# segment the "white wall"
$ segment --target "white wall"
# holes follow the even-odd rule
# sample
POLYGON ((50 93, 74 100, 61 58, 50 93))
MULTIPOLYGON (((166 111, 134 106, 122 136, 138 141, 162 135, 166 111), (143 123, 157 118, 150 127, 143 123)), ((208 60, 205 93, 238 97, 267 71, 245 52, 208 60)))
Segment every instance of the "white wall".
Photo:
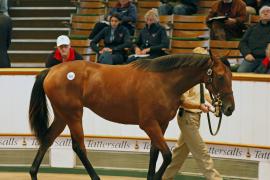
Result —
MULTIPOLYGON (((224 116, 221 129, 218 135, 214 137, 210 135, 208 128, 206 116, 203 117, 201 124, 201 131, 205 140, 215 142, 224 142, 270 146, 270 131, 268 130, 270 127, 270 82, 233 81, 233 88, 235 97, 236 109, 234 113, 231 117, 226 117, 224 116)), ((0 130, 0 134, 6 133, 25 134, 29 134, 30 132, 28 122, 28 109, 31 91, 34 80, 34 75, 1 75, 0 78, 0 130)), ((146 137, 146 134, 137 126, 116 124, 102 119, 90 111, 85 108, 84 119, 84 126, 85 134, 94 135, 125 136, 133 136, 146 137)), ((166 138, 176 138, 179 133, 178 126, 175 120, 172 120, 166 133, 166 138)), ((217 120, 213 118, 214 128, 217 120)), ((65 130, 64 134, 68 134, 68 130, 65 130)))

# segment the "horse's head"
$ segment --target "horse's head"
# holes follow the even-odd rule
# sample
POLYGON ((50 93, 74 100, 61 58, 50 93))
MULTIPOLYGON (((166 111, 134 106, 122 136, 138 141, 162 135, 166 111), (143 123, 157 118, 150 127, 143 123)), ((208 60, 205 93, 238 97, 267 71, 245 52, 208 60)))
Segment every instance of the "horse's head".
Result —
POLYGON ((210 50, 210 53, 212 61, 212 62, 206 73, 204 83, 205 81, 206 87, 213 96, 213 100, 216 101, 220 101, 221 99, 221 109, 223 113, 227 116, 230 116, 233 112, 235 107, 233 94, 232 89, 232 74, 228 66, 229 65, 227 60, 222 60, 219 58, 212 55, 210 50))

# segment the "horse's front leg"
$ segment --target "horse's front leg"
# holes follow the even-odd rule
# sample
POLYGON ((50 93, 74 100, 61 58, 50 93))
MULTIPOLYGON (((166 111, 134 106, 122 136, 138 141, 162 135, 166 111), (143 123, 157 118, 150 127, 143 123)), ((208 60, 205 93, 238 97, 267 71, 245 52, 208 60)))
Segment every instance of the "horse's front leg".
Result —
POLYGON ((159 150, 151 143, 150 155, 149 166, 147 178, 147 180, 152 180, 155 174, 156 163, 157 161, 159 150))
POLYGON ((162 177, 166 169, 171 162, 172 158, 172 155, 170 149, 169 151, 169 147, 168 149, 162 152, 161 150, 160 150, 162 154, 163 158, 163 162, 160 168, 155 175, 153 179, 154 180, 162 180, 162 177))
POLYGON ((148 174, 147 180, 161 180, 164 173, 167 167, 170 163, 172 158, 172 155, 168 146, 163 136, 164 133, 168 125, 164 125, 161 129, 161 127, 156 120, 150 123, 148 121, 147 125, 141 126, 142 129, 147 133, 151 140, 152 144, 150 152, 150 160, 148 174), (159 170, 155 174, 155 168, 159 150, 162 154, 163 158, 163 162, 159 170))

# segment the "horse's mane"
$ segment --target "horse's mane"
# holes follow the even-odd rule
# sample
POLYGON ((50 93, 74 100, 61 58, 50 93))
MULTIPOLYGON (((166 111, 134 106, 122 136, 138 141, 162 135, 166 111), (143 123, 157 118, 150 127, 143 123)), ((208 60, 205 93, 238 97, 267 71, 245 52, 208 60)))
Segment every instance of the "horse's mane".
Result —
POLYGON ((179 68, 186 67, 201 67, 207 63, 210 58, 210 55, 192 53, 194 54, 184 54, 168 55, 156 58, 152 60, 150 59, 146 59, 138 60, 130 64, 135 68, 137 68, 142 69, 148 71, 154 71, 158 72, 167 71, 179 68))

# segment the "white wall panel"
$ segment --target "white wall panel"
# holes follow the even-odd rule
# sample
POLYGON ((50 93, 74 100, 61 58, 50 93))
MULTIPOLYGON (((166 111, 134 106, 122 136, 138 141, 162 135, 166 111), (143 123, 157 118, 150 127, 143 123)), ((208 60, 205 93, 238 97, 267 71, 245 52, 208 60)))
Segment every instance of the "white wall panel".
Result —
MULTIPOLYGON (((201 129, 200 129, 205 140, 210 141, 248 144, 252 144, 270 146, 270 93, 270 82, 233 81, 233 86, 236 108, 234 113, 232 116, 223 118, 221 129, 218 135, 214 137, 210 135, 208 128, 206 116, 204 115, 201 122, 201 129)), ((12 76, 8 75, 0 75, 0 133, 30 133, 28 122, 28 109, 31 91, 34 80, 34 76, 30 75, 16 75, 12 76)), ((83 119, 84 128, 85 134, 91 135, 120 136, 136 136, 145 137, 146 135, 138 126, 132 125, 122 125, 104 120, 89 110, 85 109, 83 119)), ((175 119, 171 121, 166 133, 166 138, 174 138, 178 137, 179 129, 175 119)), ((215 130, 217 119, 213 117, 212 121, 215 130)), ((70 133, 67 129, 63 133, 70 133)))

